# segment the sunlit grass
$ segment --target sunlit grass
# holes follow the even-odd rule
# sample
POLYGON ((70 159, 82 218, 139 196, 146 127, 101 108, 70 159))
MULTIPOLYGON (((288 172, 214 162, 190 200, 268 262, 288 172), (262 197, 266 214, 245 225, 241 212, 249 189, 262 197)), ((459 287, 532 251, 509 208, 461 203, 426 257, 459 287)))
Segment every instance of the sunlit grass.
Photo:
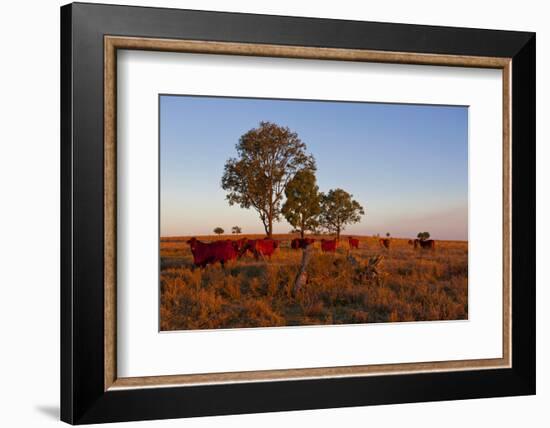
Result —
MULTIPOLYGON (((468 310, 467 288, 468 278, 468 244, 462 241, 437 241, 435 251, 414 249, 403 239, 393 239, 390 251, 380 248, 376 238, 360 236, 360 248, 350 252, 361 264, 374 255, 383 254, 382 273, 378 280, 359 280, 347 258, 348 251, 347 240, 344 236, 336 254, 322 253, 317 242, 314 256, 308 268, 309 282, 294 296, 293 286, 302 256, 302 251, 289 249, 289 242, 295 235, 278 235, 273 237, 284 241, 269 261, 257 260, 250 256, 228 263, 224 270, 219 264, 211 265, 204 269, 194 268, 192 255, 184 237, 161 238, 161 330, 169 330, 311 325, 466 319, 468 310)), ((236 236, 204 236, 197 238, 206 242, 218 239, 236 239, 236 236)), ((237 238, 263 238, 263 235, 241 235, 237 238)))

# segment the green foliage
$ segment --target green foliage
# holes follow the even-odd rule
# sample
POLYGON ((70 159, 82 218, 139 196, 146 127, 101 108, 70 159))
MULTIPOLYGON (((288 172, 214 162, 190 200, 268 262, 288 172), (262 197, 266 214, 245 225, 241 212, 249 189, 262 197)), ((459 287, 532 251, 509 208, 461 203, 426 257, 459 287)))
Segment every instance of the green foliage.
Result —
POLYGON ((242 228, 238 226, 233 226, 232 229, 232 233, 235 234, 241 234, 242 232, 242 228))
POLYGON ((315 176, 312 170, 301 170, 296 173, 292 180, 290 180, 285 190, 286 201, 282 208, 282 213, 287 221, 303 238, 306 231, 314 231, 318 225, 317 217, 320 213, 320 195, 315 176))
POLYGON ((423 241, 424 241, 430 238, 430 233, 428 232, 420 232, 417 234, 417 238, 423 241))
POLYGON ((361 216, 365 214, 363 207, 356 201, 351 198, 354 196, 341 189, 337 188, 329 191, 327 194, 321 194, 321 212, 319 218, 320 224, 329 231, 337 234, 338 239, 340 236, 340 232, 345 229, 345 225, 361 222, 361 216))
POLYGON ((224 233, 224 229, 220 227, 217 227, 213 230, 215 234, 220 235, 224 233))
POLYGON ((271 237, 273 229, 273 221, 278 221, 281 214, 281 206, 283 195, 287 185, 297 172, 304 169, 315 170, 315 162, 313 156, 306 154, 306 145, 299 139, 298 135, 287 127, 282 127, 270 122, 260 122, 259 127, 250 130, 241 136, 236 147, 238 157, 228 159, 225 165, 221 184, 223 189, 227 191, 226 198, 230 205, 238 205, 246 209, 252 208, 257 211, 264 226, 267 235, 271 237))

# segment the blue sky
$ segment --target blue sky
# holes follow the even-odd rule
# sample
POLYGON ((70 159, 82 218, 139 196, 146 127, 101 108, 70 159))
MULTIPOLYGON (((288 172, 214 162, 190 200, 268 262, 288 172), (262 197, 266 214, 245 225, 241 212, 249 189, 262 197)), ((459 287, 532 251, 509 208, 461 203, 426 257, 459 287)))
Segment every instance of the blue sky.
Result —
MULTIPOLYGON (((389 233, 397 237, 415 236, 420 231, 429 231, 435 239, 467 239, 468 189, 468 107, 316 101, 181 96, 161 95, 160 100, 160 192, 161 236, 212 234, 213 227, 222 226, 228 233, 233 225, 240 225, 245 233, 263 233, 263 227, 255 211, 229 206, 220 185, 225 160, 236 155, 235 147, 240 136, 264 120, 288 127, 297 133, 317 162, 317 179, 321 192, 340 187, 352 194, 365 208, 366 214, 359 224, 348 226, 344 233, 363 234, 389 233)), ((288 233, 291 227, 284 220, 274 225, 274 233, 288 233)))

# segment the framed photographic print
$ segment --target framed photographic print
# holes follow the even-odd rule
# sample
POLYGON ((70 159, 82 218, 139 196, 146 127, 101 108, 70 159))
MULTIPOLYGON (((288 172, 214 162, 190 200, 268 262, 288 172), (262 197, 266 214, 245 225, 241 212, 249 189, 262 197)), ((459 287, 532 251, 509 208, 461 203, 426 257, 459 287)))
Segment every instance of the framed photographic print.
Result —
POLYGON ((61 155, 62 227, 61 360, 62 420, 75 424, 535 394, 535 35, 531 33, 75 3, 61 8, 61 155))

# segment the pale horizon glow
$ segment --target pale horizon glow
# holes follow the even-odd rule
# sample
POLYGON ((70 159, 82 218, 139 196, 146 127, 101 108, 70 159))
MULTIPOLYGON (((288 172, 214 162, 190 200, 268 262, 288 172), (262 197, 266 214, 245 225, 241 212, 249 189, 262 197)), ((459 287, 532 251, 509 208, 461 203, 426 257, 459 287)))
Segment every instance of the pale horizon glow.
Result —
MULTIPOLYGON (((339 187, 349 192, 365 209, 366 214, 358 224, 347 226, 342 234, 367 235, 391 233, 394 237, 414 237, 419 231, 429 231, 433 239, 468 240, 468 108, 464 106, 444 106, 241 98, 160 95, 160 236, 212 235, 215 227, 221 227, 230 235, 232 226, 240 226, 245 234, 265 233, 257 212, 228 205, 221 184, 224 164, 228 158, 236 156, 235 146, 240 136, 263 121, 271 121, 296 131, 317 163, 316 178, 322 192, 339 187)), ((274 224, 274 233, 287 233, 293 228, 283 220, 274 224)))

